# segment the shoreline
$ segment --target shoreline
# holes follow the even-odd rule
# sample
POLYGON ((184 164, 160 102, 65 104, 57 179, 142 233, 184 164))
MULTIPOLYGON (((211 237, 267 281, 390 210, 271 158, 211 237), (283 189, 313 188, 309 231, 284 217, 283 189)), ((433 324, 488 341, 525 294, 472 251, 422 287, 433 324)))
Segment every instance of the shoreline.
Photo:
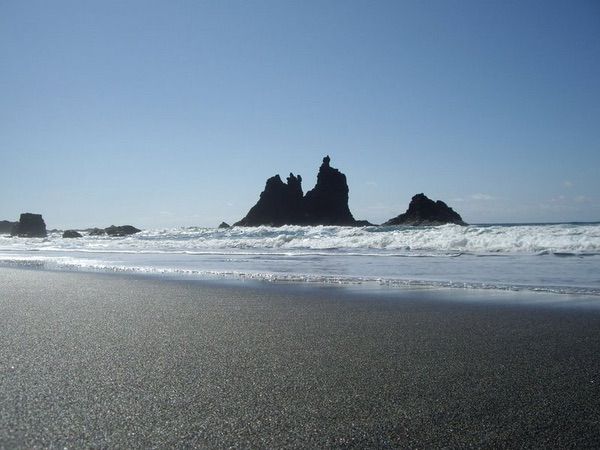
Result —
POLYGON ((600 292, 595 288, 560 286, 545 286, 491 284, 478 282, 462 282, 400 279, 386 280, 375 277, 360 278, 340 276, 325 276, 269 273, 253 272, 222 271, 173 270, 147 267, 139 268, 134 266, 112 267, 108 266, 99 268, 49 264, 44 261, 23 261, 13 262, 0 260, 0 269, 43 271, 62 273, 74 273, 168 281, 193 282, 218 286, 253 285, 266 287, 271 286, 287 286, 291 289, 327 287, 345 289, 349 292, 369 292, 379 295, 387 295, 395 297, 404 297, 406 293, 411 291, 436 293, 438 297, 453 300, 460 298, 475 299, 479 297, 494 298, 501 302, 506 298, 511 303, 549 303, 600 308, 600 292))
POLYGON ((529 446, 592 447, 600 445, 600 330, 600 310, 542 301, 542 294, 533 302, 507 301, 523 293, 447 292, 425 289, 388 292, 332 286, 305 286, 248 282, 208 282, 125 275, 0 268, 0 420, 0 447, 203 447, 404 447, 529 446))
POLYGON ((404 227, 377 230, 336 227, 305 227, 209 229, 203 228, 152 229, 124 238, 87 236, 77 239, 62 239, 60 233, 53 233, 46 239, 1 239, 0 262, 11 264, 39 264, 48 269, 131 272, 165 275, 181 278, 196 277, 205 279, 210 277, 255 278, 271 281, 344 284, 377 284, 400 288, 422 286, 511 291, 539 291, 570 295, 588 295, 600 298, 600 280, 594 275, 600 271, 599 230, 598 225, 550 225, 546 226, 453 226, 410 228, 404 227))

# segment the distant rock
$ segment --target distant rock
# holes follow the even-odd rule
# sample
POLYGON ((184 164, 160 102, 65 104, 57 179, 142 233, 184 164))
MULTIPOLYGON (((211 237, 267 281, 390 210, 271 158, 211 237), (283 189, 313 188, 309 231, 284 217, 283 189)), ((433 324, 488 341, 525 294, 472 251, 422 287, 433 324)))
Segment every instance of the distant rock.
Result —
POLYGON ((330 157, 326 156, 323 160, 317 176, 317 182, 314 188, 306 193, 304 201, 305 205, 305 218, 304 223, 308 225, 356 225, 356 222, 349 209, 348 203, 349 197, 349 189, 347 183, 346 176, 337 169, 330 167, 330 157))
POLYGON ((3 221, 0 221, 0 234, 10 234, 13 228, 18 222, 13 222, 5 220, 1 220, 3 221))
POLYGON ((221 223, 218 227, 219 229, 223 229, 230 228, 230 225, 229 224, 225 222, 221 222, 221 223))
POLYGON ((11 231, 11 236, 28 237, 46 237, 47 235, 46 225, 41 214, 23 213, 20 216, 20 220, 14 225, 11 231))
POLYGON ((233 225, 240 226, 254 226, 267 225, 271 226, 294 225, 338 225, 361 226, 369 224, 365 221, 356 221, 349 210, 348 203, 348 197, 349 191, 345 175, 338 170, 330 166, 330 157, 326 155, 319 170, 315 187, 303 196, 301 175, 294 176, 291 172, 285 183, 276 175, 268 179, 257 203, 253 206, 245 217, 233 225))
POLYGON ((91 236, 97 236, 106 235, 106 231, 104 229, 98 228, 93 228, 86 231, 89 231, 88 235, 91 236))
POLYGON ((120 237, 134 234, 140 232, 141 230, 134 227, 130 225, 126 225, 118 226, 111 225, 111 226, 105 229, 106 234, 110 236, 116 236, 120 237))
POLYGON ((394 218, 389 220, 383 224, 384 226, 393 225, 428 226, 433 226, 447 224, 467 225, 462 219, 460 215, 442 201, 434 201, 430 199, 422 193, 413 196, 413 197, 406 212, 394 218))
POLYGON ((65 238, 80 238, 83 236, 78 231, 74 230, 66 230, 65 232, 64 230, 62 237, 65 238))
POLYGON ((279 175, 275 175, 267 180, 265 187, 256 205, 252 207, 245 217, 233 225, 240 226, 258 226, 263 225, 276 226, 280 226, 288 224, 297 224, 301 223, 304 215, 303 204, 303 196, 301 184, 302 179, 300 175, 296 177, 291 172, 286 184, 282 181, 279 175))

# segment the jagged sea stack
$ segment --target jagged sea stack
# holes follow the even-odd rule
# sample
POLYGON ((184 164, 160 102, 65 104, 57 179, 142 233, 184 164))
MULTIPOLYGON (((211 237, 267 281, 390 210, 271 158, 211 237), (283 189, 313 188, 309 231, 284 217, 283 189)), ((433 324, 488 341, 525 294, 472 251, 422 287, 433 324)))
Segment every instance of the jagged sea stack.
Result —
POLYGON ((14 225, 11 231, 11 236, 28 237, 46 237, 47 235, 46 225, 41 214, 23 213, 20 216, 20 220, 14 225))
POLYGON ((319 170, 315 187, 304 196, 301 185, 302 179, 300 175, 296 176, 290 173, 285 184, 278 174, 268 179, 257 203, 253 206, 245 217, 233 225, 240 226, 254 226, 267 225, 271 226, 294 225, 339 225, 356 226, 371 225, 367 222, 355 220, 348 207, 348 195, 349 191, 345 175, 338 170, 330 166, 330 158, 326 155, 319 170))
POLYGON ((282 181, 279 175, 275 175, 267 180, 265 187, 257 203, 253 206, 245 217, 233 225, 240 226, 258 226, 263 225, 276 226, 280 226, 288 224, 299 224, 303 215, 302 201, 303 203, 303 194, 301 185, 302 179, 300 175, 296 177, 291 172, 286 184, 282 181))
POLYGON ((383 224, 384 226, 395 225, 426 226, 433 226, 447 224, 467 225, 462 219, 460 215, 440 200, 434 201, 430 199, 422 193, 412 196, 412 199, 406 212, 394 218, 389 220, 383 224))
POLYGON ((305 212, 305 217, 304 222, 308 225, 355 225, 355 220, 349 209, 348 203, 349 197, 349 189, 347 183, 346 176, 337 169, 330 167, 330 157, 326 156, 323 160, 317 176, 317 182, 314 188, 306 193, 304 200, 305 212))

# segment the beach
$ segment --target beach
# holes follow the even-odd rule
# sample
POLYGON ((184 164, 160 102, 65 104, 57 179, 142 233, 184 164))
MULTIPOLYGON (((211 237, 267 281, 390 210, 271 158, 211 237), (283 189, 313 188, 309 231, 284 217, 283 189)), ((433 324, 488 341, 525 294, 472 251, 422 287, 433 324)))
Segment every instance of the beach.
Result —
POLYGON ((600 310, 593 302, 579 301, 567 295, 434 289, 370 289, 286 283, 201 281, 2 267, 0 273, 0 448, 159 448, 186 447, 209 448, 334 448, 529 447, 591 448, 600 446, 600 310))

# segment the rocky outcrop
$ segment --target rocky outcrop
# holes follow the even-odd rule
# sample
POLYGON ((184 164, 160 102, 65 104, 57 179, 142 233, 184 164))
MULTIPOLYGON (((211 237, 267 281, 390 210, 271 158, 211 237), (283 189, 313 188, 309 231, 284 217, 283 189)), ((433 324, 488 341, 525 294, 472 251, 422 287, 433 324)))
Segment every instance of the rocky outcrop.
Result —
POLYGON ((384 226, 393 225, 428 226, 433 226, 447 224, 467 225, 462 219, 460 215, 442 201, 434 201, 430 199, 422 193, 413 196, 413 197, 406 212, 394 218, 389 220, 383 224, 384 226))
POLYGON ((361 226, 369 223, 365 221, 356 221, 350 211, 348 205, 349 191, 345 175, 338 170, 330 166, 330 158, 326 155, 319 170, 315 187, 303 196, 301 175, 294 176, 291 172, 285 183, 276 175, 268 179, 257 203, 242 220, 233 225, 240 226, 252 226, 267 225, 271 226, 292 225, 338 225, 361 226))
POLYGON ((66 230, 65 232, 64 230, 62 237, 65 238, 80 238, 83 236, 78 231, 74 230, 66 230))
POLYGON ((10 234, 13 228, 18 222, 13 222, 5 220, 1 220, 3 221, 0 221, 0 234, 10 234))
POLYGON ((317 182, 314 188, 307 192, 304 200, 305 214, 304 224, 309 225, 355 225, 356 222, 349 209, 348 203, 349 197, 349 189, 347 183, 346 176, 337 169, 330 167, 330 157, 326 156, 323 160, 317 176, 317 182))
POLYGON ((129 235, 137 233, 141 231, 141 230, 137 228, 130 225, 125 225, 119 226, 111 225, 110 227, 104 228, 91 228, 84 230, 88 232, 88 236, 102 236, 106 235, 120 237, 129 235))
POLYGON ((88 235, 91 236, 99 236, 106 235, 106 231, 104 229, 98 228, 92 228, 87 230, 89 232, 88 235))
POLYGON ((105 229, 106 234, 110 236, 115 236, 120 237, 134 234, 140 232, 141 230, 134 227, 130 225, 126 225, 118 226, 111 225, 111 226, 105 229))
POLYGON ((296 177, 291 172, 285 184, 277 174, 267 180, 265 187, 256 205, 251 208, 246 217, 233 225, 238 226, 258 226, 263 225, 276 226, 280 226, 288 224, 300 224, 304 216, 303 205, 303 194, 301 184, 302 179, 300 175, 296 177))
POLYGON ((11 231, 11 236, 28 237, 46 237, 47 235, 46 225, 41 214, 24 213, 20 215, 20 220, 13 227, 11 231))
POLYGON ((225 229, 230 228, 230 225, 229 224, 225 222, 221 222, 221 224, 219 224, 218 228, 221 229, 225 229))

